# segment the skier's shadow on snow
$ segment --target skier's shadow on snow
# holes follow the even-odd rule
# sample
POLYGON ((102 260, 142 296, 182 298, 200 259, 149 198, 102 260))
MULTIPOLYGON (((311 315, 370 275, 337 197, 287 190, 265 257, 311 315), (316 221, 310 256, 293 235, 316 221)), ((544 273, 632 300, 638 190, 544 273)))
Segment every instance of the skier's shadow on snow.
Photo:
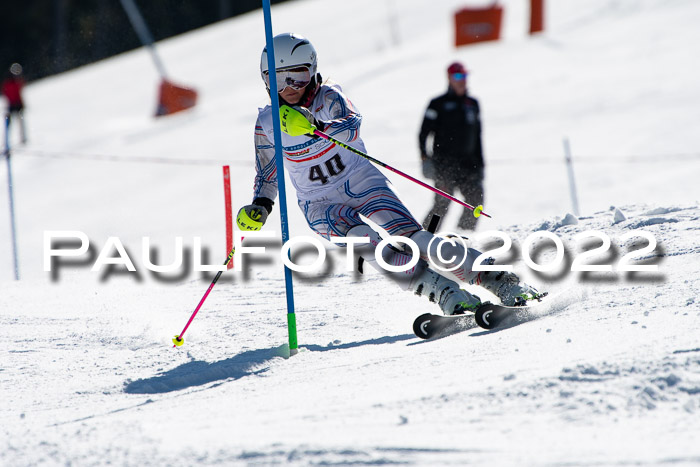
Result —
MULTIPOLYGON (((250 350, 241 353, 227 359, 212 363, 201 361, 191 361, 153 377, 124 382, 124 392, 130 394, 154 394, 171 392, 221 381, 237 380, 243 377, 262 374, 268 370, 263 365, 273 359, 279 357, 287 357, 289 353, 287 344, 274 348, 250 350)), ((310 351, 326 351, 353 348, 368 345, 377 345, 393 343, 414 338, 414 335, 390 336, 362 341, 337 344, 331 343, 326 346, 312 345, 301 346, 310 351)))
POLYGON ((319 352, 336 350, 354 348, 369 345, 375 345, 390 344, 407 340, 415 339, 414 334, 402 334, 404 335, 391 336, 387 336, 379 338, 355 342, 341 343, 330 343, 326 346, 312 345, 303 345, 304 348, 312 351, 319 352))
POLYGON ((260 366, 277 357, 283 357, 287 346, 281 346, 276 348, 260 349, 246 351, 227 359, 212 363, 201 361, 192 361, 160 374, 154 377, 125 382, 124 392, 131 394, 153 394, 170 392, 203 385, 219 381, 234 380, 249 376, 264 373, 267 369, 260 366))

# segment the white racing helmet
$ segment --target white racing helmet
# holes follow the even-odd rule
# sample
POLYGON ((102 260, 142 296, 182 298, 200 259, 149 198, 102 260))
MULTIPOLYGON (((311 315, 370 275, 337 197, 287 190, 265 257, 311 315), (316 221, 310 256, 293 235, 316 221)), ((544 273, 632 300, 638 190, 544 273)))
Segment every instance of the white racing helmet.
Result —
MULTIPOLYGON (((276 36, 273 39, 275 66, 277 73, 303 68, 308 69, 308 80, 312 80, 316 77, 317 69, 317 57, 315 49, 308 39, 298 34, 292 33, 284 33, 276 36)), ((262 51, 260 66, 262 79, 265 83, 268 90, 270 90, 268 74, 268 61, 267 46, 262 51)), ((294 86, 298 80, 299 84, 303 84, 302 76, 291 75, 291 78, 286 76, 279 76, 278 83, 278 92, 288 85, 294 86)))

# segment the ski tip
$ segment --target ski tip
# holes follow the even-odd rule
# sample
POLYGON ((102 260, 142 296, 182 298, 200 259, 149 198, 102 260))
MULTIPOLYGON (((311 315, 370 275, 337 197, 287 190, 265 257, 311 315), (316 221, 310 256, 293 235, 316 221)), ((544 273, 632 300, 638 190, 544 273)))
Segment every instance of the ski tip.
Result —
POLYGON ((503 318, 502 313, 503 307, 489 303, 486 303, 477 310, 475 314, 475 320, 478 326, 488 330, 496 328, 503 318))
POLYGON ((427 313, 420 316, 414 320, 413 327, 414 332, 417 337, 424 339, 428 339, 431 335, 428 331, 428 327, 433 318, 433 314, 427 313))

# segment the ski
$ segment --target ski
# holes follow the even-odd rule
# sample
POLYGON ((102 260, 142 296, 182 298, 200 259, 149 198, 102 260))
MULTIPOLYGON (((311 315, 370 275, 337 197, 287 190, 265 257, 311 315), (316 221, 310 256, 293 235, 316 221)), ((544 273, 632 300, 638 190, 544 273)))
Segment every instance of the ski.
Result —
POLYGON ((532 319, 532 309, 548 294, 544 293, 532 305, 510 306, 489 303, 485 303, 479 306, 474 313, 447 316, 428 313, 419 316, 413 323, 413 330, 416 336, 423 339, 429 339, 439 336, 443 336, 467 330, 478 326, 485 329, 494 329, 500 327, 516 325, 532 319))
POLYGON ((478 307, 474 315, 475 320, 477 325, 485 329, 493 329, 509 325, 513 325, 528 321, 532 318, 532 310, 533 306, 537 306, 547 294, 546 292, 537 297, 537 301, 533 301, 531 305, 508 306, 490 303, 485 303, 478 307))
POLYGON ((476 327, 473 313, 467 314, 449 316, 427 313, 416 318, 413 324, 413 329, 416 336, 423 339, 430 339, 439 336, 444 336, 470 329, 476 327))
POLYGON ((527 316, 529 306, 505 306, 496 304, 486 303, 479 307, 476 311, 474 317, 478 326, 485 329, 494 329, 505 324, 505 322, 509 322, 513 324, 524 321, 527 316))

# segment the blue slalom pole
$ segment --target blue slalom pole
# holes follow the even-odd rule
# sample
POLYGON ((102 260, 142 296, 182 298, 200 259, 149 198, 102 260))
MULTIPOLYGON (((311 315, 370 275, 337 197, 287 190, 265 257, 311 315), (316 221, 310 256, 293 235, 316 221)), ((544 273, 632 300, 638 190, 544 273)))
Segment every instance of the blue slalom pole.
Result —
MULTIPOLYGON (((279 99, 276 90, 277 88, 273 38, 271 16, 270 0, 263 0, 263 9, 265 26, 269 76, 272 106, 275 153, 279 198, 282 236, 283 245, 289 240, 288 220, 283 158, 279 104, 279 99)), ((296 323, 293 295, 293 284, 291 270, 284 265, 286 290, 290 356, 296 354, 298 350, 296 323)))
POLYGON ((8 179, 9 201, 9 207, 10 213, 12 246, 14 262, 14 274, 15 280, 19 280, 19 272, 18 253, 16 237, 15 219, 14 204, 13 185, 11 165, 10 159, 11 155, 9 138, 10 117, 8 113, 5 118, 5 147, 4 154, 6 158, 8 179))

